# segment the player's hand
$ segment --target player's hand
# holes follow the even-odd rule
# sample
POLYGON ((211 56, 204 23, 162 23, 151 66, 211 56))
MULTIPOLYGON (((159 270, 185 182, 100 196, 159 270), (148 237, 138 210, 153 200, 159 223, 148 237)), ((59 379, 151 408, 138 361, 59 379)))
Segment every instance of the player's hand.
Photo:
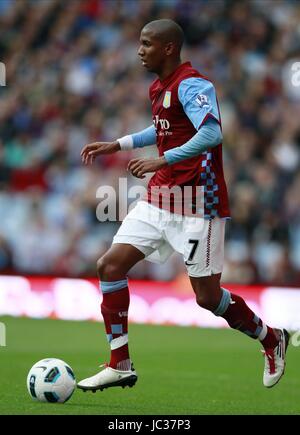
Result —
POLYGON ((145 178, 144 174, 147 173, 151 172, 155 172, 163 167, 167 165, 167 161, 166 161, 164 156, 161 156, 163 157, 152 159, 132 159, 128 164, 127 170, 131 172, 135 177, 140 178, 145 178))
POLYGON ((93 162, 98 155, 107 154, 111 154, 121 150, 119 142, 115 141, 113 142, 96 142, 85 145, 82 150, 80 155, 81 155, 82 162, 85 164, 93 163, 93 162))

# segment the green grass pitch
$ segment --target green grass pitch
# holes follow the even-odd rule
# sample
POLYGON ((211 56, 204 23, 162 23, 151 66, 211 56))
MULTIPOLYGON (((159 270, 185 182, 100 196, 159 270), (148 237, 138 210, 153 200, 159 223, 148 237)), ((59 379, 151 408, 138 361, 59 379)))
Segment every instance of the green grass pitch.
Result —
POLYGON ((9 414, 80 414, 131 415, 246 414, 300 414, 300 386, 299 363, 300 347, 289 346, 286 373, 280 383, 272 389, 265 389, 262 385, 263 359, 260 353, 259 343, 235 331, 166 326, 138 325, 130 325, 130 346, 132 358, 140 378, 134 388, 112 388, 95 394, 76 390, 70 400, 64 404, 39 403, 32 400, 26 389, 26 376, 32 365, 41 358, 56 357, 64 360, 71 365, 78 380, 96 373, 99 365, 108 360, 108 351, 103 324, 91 322, 76 322, 53 320, 37 320, 21 318, 0 317, 0 321, 5 323, 7 332, 6 347, 0 347, 0 389, 1 393, 0 406, 0 415, 9 414))

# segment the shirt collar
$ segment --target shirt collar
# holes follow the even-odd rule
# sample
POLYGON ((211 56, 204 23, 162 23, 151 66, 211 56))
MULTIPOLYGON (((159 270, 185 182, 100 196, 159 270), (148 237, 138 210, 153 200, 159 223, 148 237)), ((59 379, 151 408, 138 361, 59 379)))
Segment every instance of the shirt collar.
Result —
POLYGON ((188 61, 181 64, 170 74, 163 80, 162 81, 159 79, 161 85, 163 86, 169 82, 173 77, 174 76, 178 74, 178 72, 186 68, 187 67, 192 67, 191 62, 188 61))

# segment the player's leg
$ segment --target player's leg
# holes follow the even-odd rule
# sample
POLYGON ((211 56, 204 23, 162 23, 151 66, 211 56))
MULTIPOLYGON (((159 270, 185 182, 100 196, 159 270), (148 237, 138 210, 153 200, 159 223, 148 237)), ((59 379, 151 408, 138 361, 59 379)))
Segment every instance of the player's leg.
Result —
POLYGON ((281 330, 272 328, 267 325, 249 308, 244 300, 239 296, 228 291, 220 286, 220 281, 223 264, 224 250, 225 221, 215 218, 207 221, 203 220, 201 224, 201 230, 188 235, 187 241, 188 249, 185 249, 185 258, 189 276, 196 296, 197 303, 202 307, 211 311, 216 315, 225 318, 231 328, 236 329, 253 338, 260 340, 265 350, 265 360, 264 385, 270 387, 276 384, 284 372, 285 357, 285 353, 288 342, 288 332, 281 330))
POLYGON ((163 248, 165 243, 161 235, 160 220, 152 222, 151 213, 149 214, 149 205, 142 200, 126 217, 114 238, 111 248, 97 261, 97 267, 103 298, 101 309, 104 320, 107 337, 111 348, 111 356, 110 361, 106 368, 94 376, 79 382, 78 387, 84 390, 90 390, 94 391, 113 386, 131 386, 137 381, 137 375, 131 364, 128 347, 128 335, 127 330, 129 299, 129 293, 127 281, 127 272, 139 261, 163 248))
POLYGON ((128 341, 128 326, 129 292, 127 280, 127 273, 136 263, 144 259, 145 254, 130 244, 120 244, 116 243, 97 261, 97 268, 103 299, 101 305, 101 311, 103 316, 107 338, 110 345, 111 354, 109 364, 105 366, 104 370, 89 378, 85 379, 78 383, 79 389, 94 391, 114 386, 130 386, 134 385, 137 379, 137 375, 132 366, 129 354, 128 341))
POLYGON ((263 382, 266 387, 272 387, 279 381, 284 372, 285 364, 285 354, 289 339, 287 331, 272 328, 264 323, 248 306, 243 298, 220 287, 220 274, 203 277, 189 277, 196 296, 197 303, 203 308, 210 310, 217 316, 223 317, 228 323, 231 328, 239 330, 248 336, 261 342, 264 348, 265 358, 265 366, 263 382))
POLYGON ((121 244, 117 243, 112 245, 110 249, 97 261, 97 269, 100 282, 100 286, 103 296, 101 307, 101 312, 104 320, 107 338, 111 348, 111 353, 109 366, 115 369, 124 370, 130 370, 131 366, 128 345, 128 313, 130 298, 127 279, 127 273, 135 264, 144 259, 145 255, 135 247, 129 244, 121 244))
POLYGON ((212 312, 217 316, 225 318, 231 328, 239 330, 252 338, 259 339, 265 348, 275 347, 278 343, 278 339, 276 331, 264 324, 262 320, 249 308, 243 298, 221 287, 220 284, 221 273, 209 276, 197 277, 189 277, 195 294, 198 305, 212 312))

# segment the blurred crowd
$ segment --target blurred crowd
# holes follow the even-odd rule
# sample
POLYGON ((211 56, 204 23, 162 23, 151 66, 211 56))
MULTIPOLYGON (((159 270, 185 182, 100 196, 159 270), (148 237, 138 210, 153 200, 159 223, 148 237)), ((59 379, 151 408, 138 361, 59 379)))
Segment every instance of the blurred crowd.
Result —
MULTIPOLYGON (((218 94, 223 124, 225 172, 229 190, 232 218, 227 224, 224 281, 245 284, 300 285, 300 77, 293 76, 293 65, 300 60, 300 2, 285 0, 254 0, 250 1, 200 0, 0 0, 0 61, 6 65, 6 86, 0 87, 0 273, 20 273, 71 276, 94 276, 96 259, 109 247, 120 222, 98 222, 95 212, 100 199, 96 197, 97 188, 103 185, 118 187, 118 177, 127 177, 129 186, 140 183, 127 173, 126 164, 132 156, 154 154, 155 148, 120 153, 98 159, 93 166, 81 165, 80 151, 84 144, 100 140, 108 141, 151 125, 151 114, 147 88, 155 77, 143 69, 137 56, 140 30, 149 21, 161 18, 173 18, 184 28, 186 39, 182 60, 190 60, 195 67, 214 82, 218 94)), ((168 280, 175 279, 186 271, 181 257, 175 254, 165 265, 142 262, 132 269, 130 276, 135 278, 168 280)))

